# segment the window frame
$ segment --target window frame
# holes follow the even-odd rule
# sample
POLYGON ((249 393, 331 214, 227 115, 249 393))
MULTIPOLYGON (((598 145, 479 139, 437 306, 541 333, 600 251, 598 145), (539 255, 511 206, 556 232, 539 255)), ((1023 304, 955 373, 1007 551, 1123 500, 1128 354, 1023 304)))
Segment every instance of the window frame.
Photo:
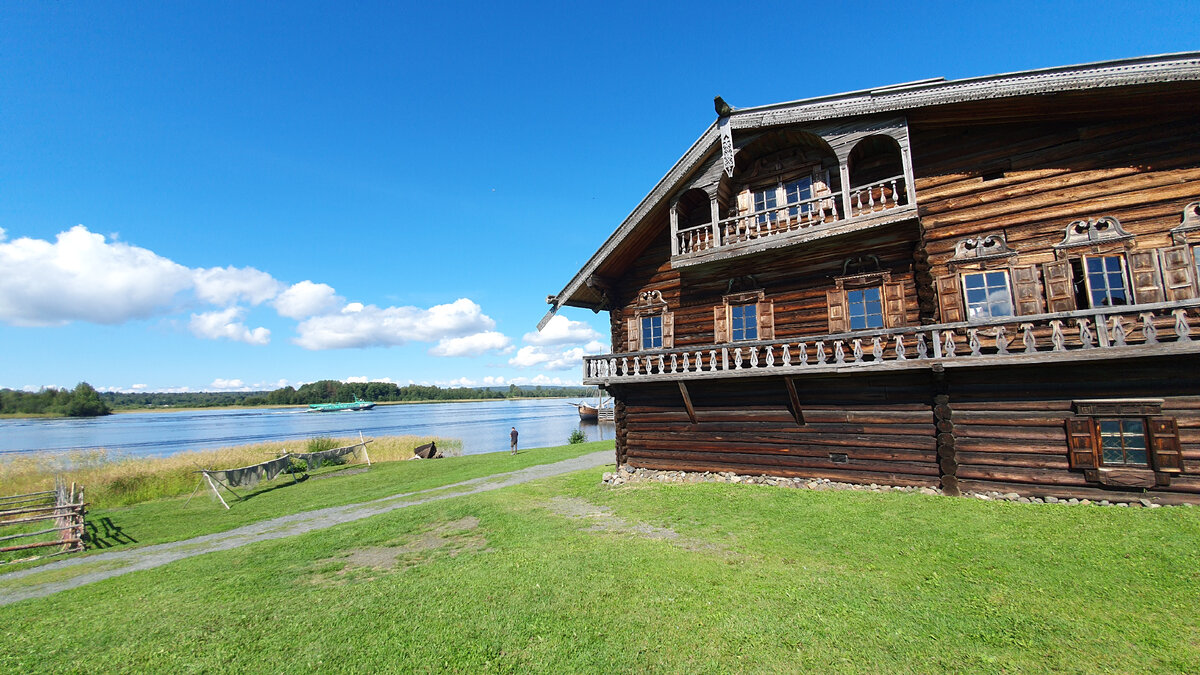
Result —
POLYGON ((853 287, 844 288, 847 328, 851 331, 879 330, 887 327, 887 322, 884 304, 884 291, 882 283, 853 287), (855 314, 853 310, 855 304, 850 297, 852 293, 865 293, 862 301, 864 326, 860 327, 854 327, 855 314), (864 296, 867 291, 874 291, 877 296, 876 300, 879 310, 878 315, 879 325, 869 325, 868 317, 876 316, 867 310, 870 301, 864 296))
POLYGON ((1088 301, 1088 307, 1093 309, 1123 307, 1136 303, 1125 253, 1110 253, 1108 254, 1084 255, 1079 258, 1084 285, 1085 295, 1088 301), (1112 288, 1107 285, 1108 276, 1113 273, 1105 269, 1098 273, 1106 279, 1105 294, 1110 304, 1098 306, 1095 302, 1092 280, 1092 274, 1088 269, 1089 260, 1097 260, 1104 261, 1110 259, 1118 260, 1120 267, 1120 273, 1125 301, 1123 305, 1111 304, 1112 294, 1112 288))
POLYGON ((1099 467, 1142 468, 1151 469, 1149 422, 1147 418, 1139 416, 1104 416, 1091 418, 1097 441, 1097 462, 1099 467), (1115 423, 1119 426, 1117 436, 1121 441, 1120 451, 1125 460, 1121 462, 1110 462, 1106 456, 1108 449, 1104 444, 1105 434, 1104 423, 1115 423), (1130 448, 1126 445, 1125 438, 1136 434, 1125 432, 1125 424, 1136 421, 1141 427, 1140 435, 1142 445, 1140 449, 1144 459, 1141 463, 1129 462, 1128 457, 1130 448))
POLYGON ((960 272, 959 279, 962 296, 962 302, 966 321, 984 320, 994 318, 1017 317, 1015 298, 1013 287, 1011 271, 1008 267, 1002 269, 984 269, 960 272), (990 311, 991 303, 987 301, 987 296, 985 296, 984 306, 990 309, 985 317, 972 315, 972 304, 969 297, 969 290, 966 279, 971 276, 979 276, 984 277, 983 291, 988 291, 987 276, 991 274, 1002 274, 1004 279, 1004 289, 1007 293, 1009 314, 994 315, 990 311))
POLYGON ((664 322, 664 315, 660 312, 643 314, 637 317, 640 325, 639 338, 639 343, 641 350, 664 349, 664 338, 663 334, 664 322), (647 344, 647 322, 651 323, 650 342, 653 342, 655 338, 654 331, 654 323, 657 322, 657 344, 647 344))
POLYGON ((732 303, 728 305, 729 334, 731 342, 740 342, 757 341, 759 336, 758 325, 758 301, 732 303), (753 320, 752 325, 747 325, 746 310, 753 314, 753 320), (742 317, 736 316, 738 310, 742 310, 742 317), (753 330, 753 335, 746 336, 747 332, 753 330), (742 332, 742 337, 737 336, 738 331, 742 332), (741 325, 740 329, 737 324, 740 319, 741 325))
POLYGON ((738 216, 753 216, 758 224, 773 224, 787 218, 795 218, 817 209, 817 202, 812 200, 824 198, 824 195, 817 195, 817 184, 825 185, 825 190, 830 190, 830 172, 819 163, 812 163, 794 170, 785 171, 775 175, 772 179, 745 183, 741 191, 747 194, 746 203, 747 210, 738 216), (788 201, 788 184, 807 179, 809 196, 794 203, 788 201), (775 206, 766 206, 760 211, 757 202, 758 195, 771 193, 775 206), (803 204, 804 200, 810 203, 803 204))

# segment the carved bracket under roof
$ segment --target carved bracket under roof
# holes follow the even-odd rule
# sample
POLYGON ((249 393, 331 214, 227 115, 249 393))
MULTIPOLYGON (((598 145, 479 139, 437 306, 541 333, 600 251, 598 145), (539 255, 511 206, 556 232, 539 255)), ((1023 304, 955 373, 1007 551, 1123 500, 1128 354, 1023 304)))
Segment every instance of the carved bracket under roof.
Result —
POLYGON ((734 147, 732 137, 732 130, 729 117, 722 117, 718 123, 720 135, 723 167, 725 172, 728 177, 732 178, 735 168, 734 147))
POLYGON ((1004 233, 990 235, 960 240, 956 245, 954 254, 949 263, 966 263, 991 259, 1015 256, 1017 252, 1009 248, 1004 233))
POLYGON ((1054 245, 1055 249, 1098 244, 1102 243, 1133 239, 1134 235, 1124 230, 1116 217, 1105 216, 1096 219, 1078 220, 1072 222, 1066 227, 1063 241, 1054 245))
POLYGON ((1176 245, 1187 243, 1191 233, 1200 231, 1200 201, 1188 203, 1184 208, 1180 225, 1174 228, 1170 231, 1173 241, 1176 245))

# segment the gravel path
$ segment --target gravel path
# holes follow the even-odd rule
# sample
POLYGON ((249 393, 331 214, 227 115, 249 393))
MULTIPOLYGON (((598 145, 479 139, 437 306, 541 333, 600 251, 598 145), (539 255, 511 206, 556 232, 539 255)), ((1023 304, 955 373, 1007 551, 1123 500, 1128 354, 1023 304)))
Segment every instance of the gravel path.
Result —
POLYGON ((571 459, 473 479, 431 489, 399 494, 366 502, 305 512, 262 521, 224 532, 130 550, 109 552, 60 561, 0 576, 0 582, 79 565, 93 565, 101 568, 65 580, 12 589, 0 589, 0 607, 27 599, 44 597, 62 591, 136 571, 150 569, 192 556, 239 547, 247 544, 293 536, 408 507, 445 499, 481 493, 538 479, 601 466, 612 461, 612 451, 601 451, 571 459), (424 497, 418 495, 436 492, 424 497))

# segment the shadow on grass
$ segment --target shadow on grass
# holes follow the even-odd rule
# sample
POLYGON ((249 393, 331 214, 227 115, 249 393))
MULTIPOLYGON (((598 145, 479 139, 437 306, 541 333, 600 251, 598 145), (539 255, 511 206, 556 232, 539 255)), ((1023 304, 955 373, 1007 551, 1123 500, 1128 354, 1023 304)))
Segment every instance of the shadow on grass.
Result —
POLYGON ((121 545, 136 544, 137 540, 123 531, 122 527, 114 523, 110 517, 103 517, 97 520, 86 520, 85 525, 85 532, 83 537, 85 548, 89 550, 96 550, 110 548, 121 545))

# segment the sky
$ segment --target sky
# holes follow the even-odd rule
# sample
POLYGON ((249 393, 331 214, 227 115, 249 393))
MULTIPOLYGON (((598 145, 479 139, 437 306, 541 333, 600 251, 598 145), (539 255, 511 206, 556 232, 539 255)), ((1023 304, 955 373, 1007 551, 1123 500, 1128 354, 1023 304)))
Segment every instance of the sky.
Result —
POLYGON ((712 97, 747 107, 941 76, 949 79, 1199 49, 1200 4, 1193 1, 1029 3, 643 3, 108 2, 60 0, 0 3, 0 387, 31 390, 86 381, 105 391, 263 390, 325 379, 467 386, 579 383, 583 354, 609 351, 608 314, 565 307, 541 334, 535 328, 547 304, 715 118, 712 97))

